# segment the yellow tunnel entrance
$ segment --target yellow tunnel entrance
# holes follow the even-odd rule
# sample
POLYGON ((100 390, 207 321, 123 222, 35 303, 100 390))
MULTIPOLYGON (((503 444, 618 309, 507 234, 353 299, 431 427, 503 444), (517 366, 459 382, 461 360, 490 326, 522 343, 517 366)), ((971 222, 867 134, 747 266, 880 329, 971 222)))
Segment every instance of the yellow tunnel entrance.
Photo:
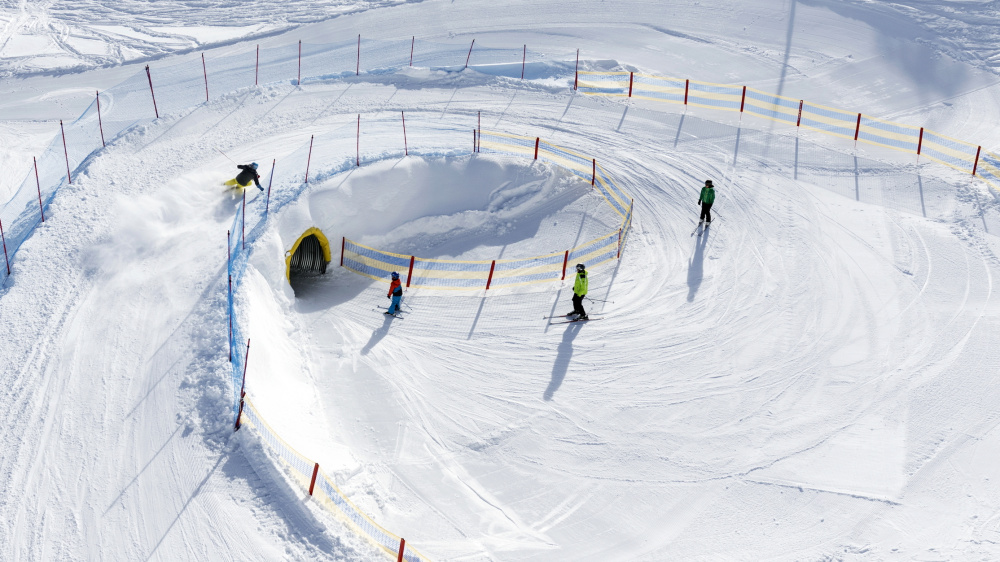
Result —
POLYGON ((325 274, 328 263, 331 261, 331 252, 328 240, 318 228, 312 227, 305 231, 296 241, 290 250, 286 252, 286 278, 290 283, 292 272, 325 274))

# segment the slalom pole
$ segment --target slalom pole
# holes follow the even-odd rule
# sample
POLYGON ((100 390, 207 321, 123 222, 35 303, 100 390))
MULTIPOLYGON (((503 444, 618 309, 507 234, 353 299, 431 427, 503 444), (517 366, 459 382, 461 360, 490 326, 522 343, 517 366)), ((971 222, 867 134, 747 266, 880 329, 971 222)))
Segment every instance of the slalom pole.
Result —
POLYGON ((526 59, 526 45, 525 43, 523 48, 522 67, 521 75, 520 79, 523 80, 524 78, 525 67, 526 59))
POLYGON ((236 165, 236 162, 234 161, 227 155, 219 149, 218 148, 213 146, 214 149, 218 151, 218 152, 229 160, 235 165, 236 165))
POLYGON ((72 184, 72 180, 70 172, 70 166, 68 158, 68 149, 66 143, 65 133, 62 119, 60 121, 60 126, 63 144, 64 146, 64 153, 66 160, 67 178, 69 184, 72 184))
POLYGON ((234 432, 239 430, 241 425, 240 420, 244 407, 245 389, 246 373, 250 343, 250 339, 248 338, 245 358, 244 363, 244 368, 241 386, 239 408, 236 421, 234 425, 234 432))
POLYGON ((470 45, 469 53, 468 53, 466 62, 464 68, 467 69, 468 67, 469 61, 471 58, 471 53, 473 49, 475 39, 473 39, 471 44, 470 45))
POLYGON ((102 141, 102 147, 106 147, 106 145, 103 133, 103 127, 101 115, 100 103, 99 94, 99 90, 96 93, 96 102, 97 110, 99 121, 99 128, 102 141))
POLYGON ((405 121, 405 112, 401 111, 402 123, 403 132, 404 140, 404 154, 408 156, 408 148, 406 136, 405 121))
POLYGON ((203 65, 203 71, 205 87, 206 98, 206 102, 210 101, 209 100, 209 93, 207 77, 207 66, 206 66, 204 53, 202 52, 201 57, 203 65))
POLYGON ((5 241, 5 238, 3 234, 2 224, 2 220, 0 220, 0 240, 2 240, 3 249, 5 257, 7 272, 8 277, 10 274, 9 258, 7 252, 5 241))
POLYGON ((43 223, 45 221, 44 214, 44 209, 42 205, 42 200, 40 190, 40 183, 37 165, 37 159, 33 156, 33 165, 35 173, 36 179, 36 186, 38 194, 38 198, 40 209, 41 219, 43 223))
POLYGON ((159 118, 157 106, 155 99, 155 93, 153 89, 153 85, 152 83, 150 69, 149 65, 146 65, 145 68, 150 87, 152 100, 154 107, 154 113, 157 119, 159 118))
POLYGON ((265 215, 266 215, 269 209, 269 203, 272 181, 273 183, 273 175, 276 163, 276 159, 273 159, 271 173, 269 178, 267 194, 266 202, 265 215))

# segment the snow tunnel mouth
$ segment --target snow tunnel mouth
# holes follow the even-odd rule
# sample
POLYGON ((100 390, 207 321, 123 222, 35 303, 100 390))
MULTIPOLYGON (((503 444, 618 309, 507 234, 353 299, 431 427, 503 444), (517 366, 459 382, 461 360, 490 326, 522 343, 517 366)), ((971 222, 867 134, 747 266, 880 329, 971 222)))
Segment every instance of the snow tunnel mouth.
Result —
POLYGON ((314 227, 307 230, 298 238, 293 246, 286 254, 286 278, 295 290, 296 282, 304 278, 310 278, 325 274, 331 258, 331 254, 327 238, 319 229, 314 227))

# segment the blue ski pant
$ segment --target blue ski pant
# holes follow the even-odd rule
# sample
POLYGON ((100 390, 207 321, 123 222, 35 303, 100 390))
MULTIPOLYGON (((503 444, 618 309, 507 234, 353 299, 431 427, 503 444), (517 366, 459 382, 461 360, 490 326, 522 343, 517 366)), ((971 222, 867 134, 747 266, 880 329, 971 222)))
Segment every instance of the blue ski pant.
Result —
POLYGON ((400 311, 400 307, 402 295, 397 296, 391 296, 391 303, 388 309, 388 312, 394 314, 400 311))

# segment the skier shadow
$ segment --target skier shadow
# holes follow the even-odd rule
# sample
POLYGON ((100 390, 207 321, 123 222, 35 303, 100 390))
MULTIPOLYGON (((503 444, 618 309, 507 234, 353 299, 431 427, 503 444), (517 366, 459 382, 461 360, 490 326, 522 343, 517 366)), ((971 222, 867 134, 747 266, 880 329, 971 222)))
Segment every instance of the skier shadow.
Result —
POLYGON ((572 343, 579 332, 583 324, 582 322, 575 322, 569 324, 558 347, 558 354, 554 363, 550 382, 543 395, 544 400, 548 401, 552 400, 554 394, 560 387, 564 379, 573 354, 573 347, 572 343))
POLYGON ((361 355, 367 355, 387 334, 394 318, 389 315, 384 315, 384 320, 383 325, 376 329, 372 334, 369 340, 361 350, 361 355))
POLYGON ((689 263, 687 282, 689 290, 687 301, 692 303, 702 282, 704 274, 703 270, 704 256, 704 251, 709 235, 710 228, 705 228, 697 241, 694 254, 689 263))

